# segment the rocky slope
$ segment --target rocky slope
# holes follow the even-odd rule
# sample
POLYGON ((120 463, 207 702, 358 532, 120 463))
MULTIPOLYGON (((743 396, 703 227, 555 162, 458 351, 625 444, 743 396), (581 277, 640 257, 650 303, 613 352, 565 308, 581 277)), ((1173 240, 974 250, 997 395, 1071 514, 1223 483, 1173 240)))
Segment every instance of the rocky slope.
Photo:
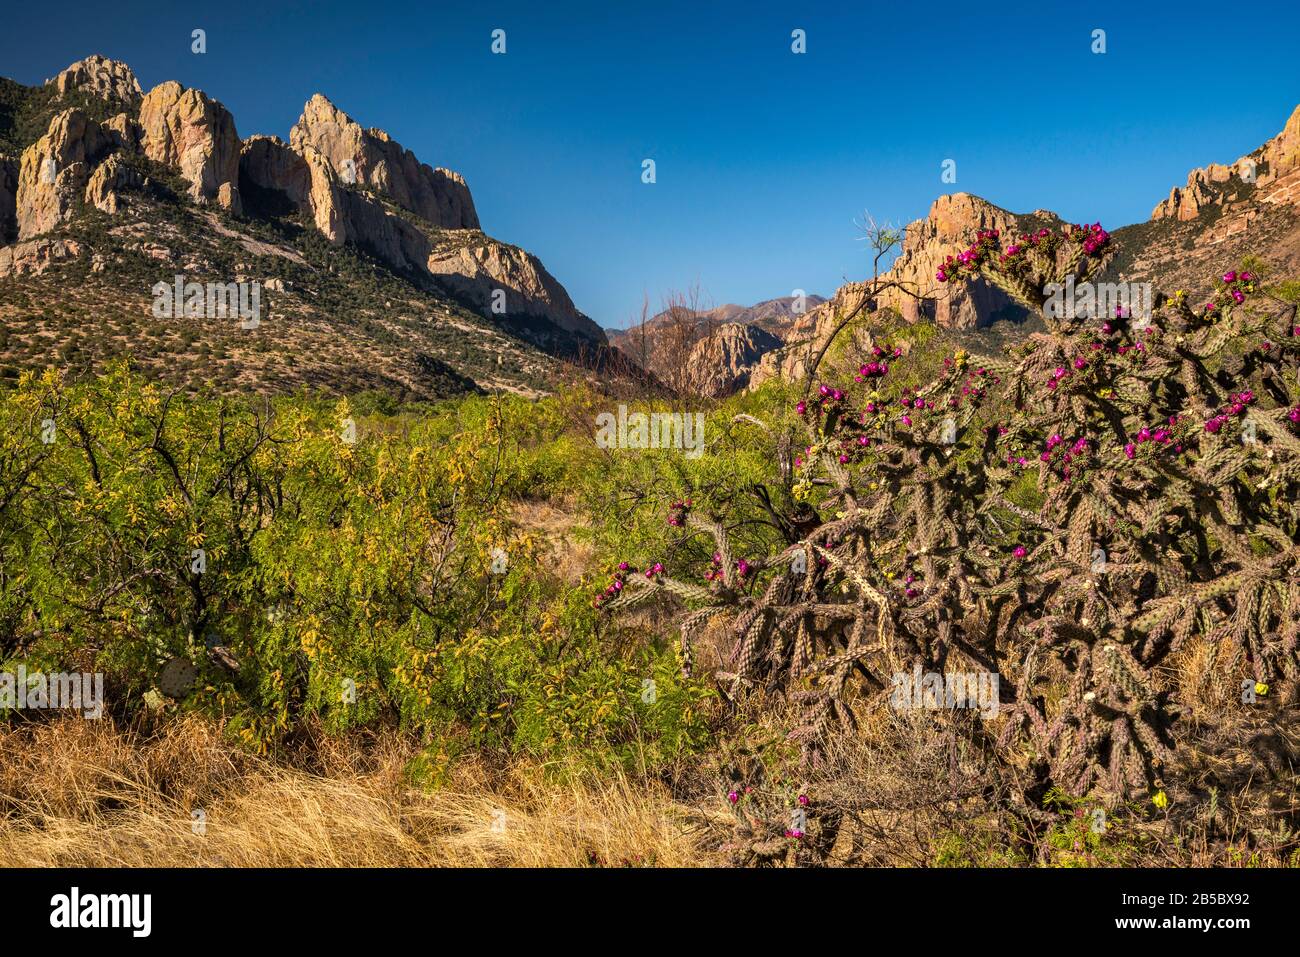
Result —
POLYGON ((696 342, 686 360, 687 378, 696 394, 713 398, 728 395, 745 387, 755 366, 764 355, 781 346, 782 339, 758 325, 729 322, 721 325, 710 334, 696 342))
MULTIPOLYGON (((204 93, 169 80, 144 93, 129 66, 95 55, 72 65, 38 89, 4 80, 0 87, 0 142, 21 146, 20 156, 0 155, 0 244, 0 309, 7 343, 47 340, 46 347, 63 350, 80 329, 53 336, 37 317, 30 277, 45 276, 43 290, 56 289, 60 270, 95 288, 122 281, 121 272, 150 271, 150 281, 129 289, 80 288, 73 298, 127 302, 147 295, 154 282, 184 271, 188 280, 226 284, 255 278, 259 261, 275 261, 270 273, 301 271, 272 298, 297 299, 302 322, 340 326, 348 315, 320 316, 321 272, 355 274, 354 313, 383 313, 394 295, 427 314, 421 319, 396 316, 351 337, 355 344, 375 335, 388 340, 398 324, 412 353, 404 360, 410 374, 390 375, 392 342, 385 342, 382 379, 399 382, 399 389, 421 395, 420 378, 435 368, 433 392, 451 383, 540 391, 549 353, 606 349, 603 331, 577 309, 561 284, 528 252, 483 234, 468 186, 458 173, 425 165, 382 130, 364 129, 320 94, 311 97, 286 141, 262 135, 241 139, 230 111, 204 93), (386 287, 390 301, 375 309, 374 286, 386 287)), ((256 367, 239 375, 260 387, 274 381, 346 382, 354 367, 300 376, 271 373, 251 349, 243 359, 256 367)), ((182 331, 213 350, 211 327, 182 331)))
POLYGON ((662 379, 676 382, 679 378, 678 364, 686 368, 686 381, 697 382, 706 395, 722 395, 744 386, 752 370, 764 354, 781 346, 785 339, 804 327, 808 314, 827 301, 821 295, 807 294, 801 298, 779 297, 747 306, 727 304, 707 309, 693 309, 681 305, 662 311, 641 324, 627 328, 606 330, 609 343, 662 379), (704 362, 704 355, 720 364, 716 370, 709 369, 704 362))
MULTIPOLYGON (((1244 255, 1256 256, 1274 279, 1300 277, 1300 107, 1296 108, 1279 134, 1248 155, 1228 165, 1213 164, 1190 172, 1185 186, 1173 188, 1168 198, 1156 205, 1149 221, 1112 230, 1118 251, 1098 281, 1151 282, 1156 289, 1170 292, 1183 288, 1193 299, 1209 292, 1214 277, 1239 264, 1244 255)), ((881 279, 899 284, 866 304, 866 309, 893 308, 909 322, 930 321, 960 335, 1004 341, 1025 323, 1038 322, 1001 292, 979 281, 968 285, 939 285, 934 275, 944 259, 966 247, 980 229, 999 229, 1005 236, 1063 224, 1059 217, 1046 210, 1017 215, 970 194, 958 193, 937 198, 926 217, 908 226, 901 253, 881 279)), ((788 330, 783 347, 763 355, 750 377, 751 389, 772 377, 797 378, 805 372, 809 357, 835 326, 838 319, 865 297, 867 283, 850 283, 788 330)))

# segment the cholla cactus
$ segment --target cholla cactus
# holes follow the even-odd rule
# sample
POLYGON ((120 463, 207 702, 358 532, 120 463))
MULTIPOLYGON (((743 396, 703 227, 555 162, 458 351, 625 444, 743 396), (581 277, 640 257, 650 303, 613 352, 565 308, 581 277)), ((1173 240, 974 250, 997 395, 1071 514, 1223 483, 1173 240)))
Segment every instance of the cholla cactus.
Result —
MULTIPOLYGON (((672 593, 692 606, 681 627, 686 658, 692 631, 717 614, 731 615, 733 670, 722 676, 734 696, 756 686, 801 701, 805 720, 793 733, 812 757, 835 730, 853 724, 860 708, 886 704, 897 676, 912 671, 989 671, 1000 675, 1003 744, 1028 745, 1043 779, 1077 794, 1098 790, 1114 802, 1157 791, 1174 742, 1171 715, 1157 670, 1196 635, 1241 658, 1261 686, 1300 679, 1300 535, 1293 503, 1300 488, 1300 415, 1296 383, 1300 338, 1294 307, 1270 308, 1250 270, 1224 273, 1213 300, 1194 310, 1181 295, 1156 297, 1152 314, 1134 318, 1125 307, 1057 309, 1061 287, 1076 288, 1101 272, 1114 244, 1099 225, 1033 232, 1006 246, 992 230, 938 270, 940 283, 980 275, 1044 317, 1049 328, 998 359, 956 352, 936 378, 919 388, 894 387, 893 367, 908 361, 901 349, 878 341, 850 385, 824 385, 797 405, 807 434, 789 480, 789 494, 804 512, 786 517, 789 545, 767 557, 736 561, 723 517, 700 517, 687 501, 674 504, 674 522, 712 535, 717 548, 706 588, 663 575, 635 576, 609 593, 612 609, 672 593)), ((949 717, 975 735, 983 731, 968 711, 949 717)))

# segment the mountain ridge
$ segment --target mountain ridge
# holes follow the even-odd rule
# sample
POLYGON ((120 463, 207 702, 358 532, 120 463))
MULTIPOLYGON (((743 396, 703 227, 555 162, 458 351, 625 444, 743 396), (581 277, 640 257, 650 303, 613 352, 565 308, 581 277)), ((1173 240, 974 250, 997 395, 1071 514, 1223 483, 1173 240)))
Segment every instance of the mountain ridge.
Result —
MULTIPOLYGON (((1214 277, 1235 266, 1248 254, 1282 278, 1300 275, 1300 105, 1296 106, 1279 133, 1231 165, 1212 165, 1191 170, 1185 187, 1174 186, 1169 197, 1155 205, 1150 219, 1110 230, 1119 251, 1096 281, 1103 282, 1150 282, 1157 289, 1172 293, 1180 288, 1195 300, 1210 291, 1214 277)), ((937 197, 926 216, 907 225, 901 253, 879 279, 899 284, 868 301, 868 308, 893 308, 908 322, 927 320, 960 333, 996 332, 999 338, 1035 329, 1036 318, 1002 292, 979 279, 956 286, 939 282, 935 274, 946 259, 969 245, 978 230, 997 229, 1006 242, 1022 232, 1063 226, 1066 221, 1046 208, 1019 215, 973 194, 958 192, 937 197)), ((806 370, 808 358, 836 325, 836 317, 857 304, 871 290, 868 282, 849 282, 790 328, 783 346, 764 355, 748 377, 752 389, 773 377, 796 378, 806 370)))
MULTIPOLYGON (((245 254, 282 263, 295 258, 266 251, 288 247, 309 269, 285 280, 272 298, 292 307, 279 318, 316 316, 312 276, 346 250, 350 270, 381 268, 412 287, 401 295, 421 301, 429 326, 422 337, 410 316, 393 319, 419 338, 438 342, 433 352, 415 350, 397 390, 422 395, 419 369, 436 362, 455 369, 467 350, 476 352, 471 371, 492 387, 538 394, 557 370, 549 357, 610 356, 604 332, 575 306, 563 286, 532 253, 483 233, 466 179, 453 171, 424 164, 384 130, 364 128, 320 93, 308 100, 287 141, 263 134, 240 137, 233 116, 218 100, 170 79, 145 92, 128 65, 96 54, 70 65, 41 87, 26 87, 6 79, 0 87, 0 241, 0 276, 13 286, 0 311, 30 351, 48 332, 41 319, 19 305, 33 276, 73 269, 88 286, 112 282, 116 265, 157 270, 168 260, 195 279, 228 283, 235 275, 197 275, 223 259, 199 252, 232 239, 245 254), (142 243, 138 228, 170 220, 166 239, 142 243), (479 330, 458 346, 447 340, 479 330), (310 231, 319 235, 328 249, 309 239, 310 231), (307 263, 307 246, 320 263, 307 263)), ((328 321, 346 338, 348 295, 331 302, 328 321)), ((233 260, 227 268, 252 282, 256 263, 233 260)), ((118 289, 117 300, 142 300, 147 289, 118 289)), ((281 378, 254 370, 251 378, 261 387, 281 378)), ((324 381, 347 383, 347 369, 338 369, 324 381)), ((226 336, 205 328, 201 339, 226 336)))

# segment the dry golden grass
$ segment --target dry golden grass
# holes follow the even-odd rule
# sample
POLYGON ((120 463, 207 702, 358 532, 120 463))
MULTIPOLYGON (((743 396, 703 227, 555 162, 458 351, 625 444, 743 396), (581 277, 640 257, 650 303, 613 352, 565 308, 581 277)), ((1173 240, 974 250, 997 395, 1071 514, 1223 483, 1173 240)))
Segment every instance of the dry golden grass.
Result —
POLYGON ((688 809, 674 803, 659 785, 618 775, 597 777, 518 760, 499 770, 467 763, 453 770, 445 787, 429 792, 412 787, 402 772, 414 749, 395 736, 361 747, 317 741, 312 758, 319 773, 249 757, 224 742, 215 728, 196 719, 179 721, 146 738, 117 731, 107 723, 69 719, 38 727, 0 733, 0 859, 12 866, 449 866, 561 867, 627 863, 663 866, 696 866, 709 863, 697 848, 686 822, 688 809), (195 833, 191 811, 205 813, 205 833, 195 833))
POLYGON ((562 503, 560 508, 555 501, 523 501, 513 504, 512 517, 517 523, 530 532, 539 536, 546 544, 549 567, 562 581, 577 584, 594 566, 594 547, 589 543, 580 541, 574 533, 581 520, 575 507, 568 503, 562 503))
MULTIPOLYGON (((1119 816, 1100 854, 1078 855, 1052 837, 1066 818, 1039 814, 1033 838, 1007 798, 1015 766, 996 774, 991 754, 946 735, 925 714, 904 720, 884 709, 862 708, 858 733, 837 740, 816 768, 767 768, 752 747, 724 747, 706 760, 680 769, 676 792, 657 779, 522 759, 466 758, 442 772, 437 789, 415 787, 408 772, 419 745, 396 733, 340 738, 309 729, 274 761, 249 754, 225 741, 216 725, 193 716, 172 719, 145 734, 75 717, 0 729, 0 859, 10 866, 442 867, 721 866, 755 863, 747 852, 787 827, 791 795, 809 794, 812 816, 838 819, 842 826, 819 862, 831 866, 1103 866, 1276 866, 1300 863, 1296 834, 1282 830, 1294 813, 1296 800, 1287 757, 1300 743, 1270 730, 1264 714, 1234 730, 1226 726, 1183 753, 1180 775, 1218 792, 1208 808, 1174 788, 1169 812, 1119 816), (752 786, 742 822, 727 802, 726 791, 752 786), (205 827, 195 834, 193 811, 203 811, 205 827)), ((767 726, 745 713, 752 743, 782 750, 782 721, 767 726)), ((792 849, 768 866, 811 864, 792 849)), ((1182 680, 1197 679, 1194 662, 1182 680)))

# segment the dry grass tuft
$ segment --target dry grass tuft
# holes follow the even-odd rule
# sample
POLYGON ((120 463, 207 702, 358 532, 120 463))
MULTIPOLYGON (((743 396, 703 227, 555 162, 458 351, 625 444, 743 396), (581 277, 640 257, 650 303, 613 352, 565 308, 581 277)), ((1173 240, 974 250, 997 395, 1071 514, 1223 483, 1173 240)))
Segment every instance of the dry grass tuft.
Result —
POLYGON ((409 785, 404 770, 416 748, 395 735, 344 750, 312 754, 311 764, 327 766, 326 774, 248 756, 222 740, 218 729, 197 719, 180 720, 147 737, 115 729, 108 723, 70 719, 0 733, 0 858, 15 866, 449 866, 555 867, 632 864, 683 866, 707 864, 688 832, 684 812, 657 783, 616 776, 597 779, 578 770, 517 761, 500 770, 467 763, 453 769, 446 787, 428 793, 409 785), (193 810, 205 813, 205 833, 195 833, 193 810))

